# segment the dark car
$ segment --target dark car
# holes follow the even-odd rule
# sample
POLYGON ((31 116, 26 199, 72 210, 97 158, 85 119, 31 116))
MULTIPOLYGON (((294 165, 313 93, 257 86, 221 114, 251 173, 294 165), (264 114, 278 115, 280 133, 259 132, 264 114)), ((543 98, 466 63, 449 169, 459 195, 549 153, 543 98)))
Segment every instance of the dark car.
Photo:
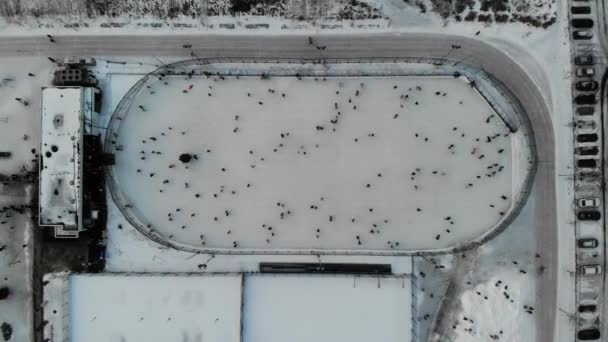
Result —
POLYGON ((598 139, 598 135, 594 133, 590 133, 592 134, 578 134, 576 138, 577 142, 596 142, 598 139))
POLYGON ((599 340, 600 338, 600 331, 596 328, 591 328, 593 329, 588 329, 580 330, 577 335, 579 340, 587 341, 588 340, 599 340))
POLYGON ((592 31, 586 30, 580 30, 578 31, 574 31, 573 34, 573 39, 578 40, 588 40, 592 38, 593 36, 593 35, 592 31))
POLYGON ((590 95, 579 95, 575 97, 574 102, 578 105, 595 105, 596 103, 596 96, 592 94, 588 94, 590 95))
POLYGON ((580 313, 591 312, 595 312, 596 310, 596 305, 595 305, 591 304, 593 305, 579 305, 579 307, 578 309, 580 313))
MULTIPOLYGON (((598 240, 594 238, 582 238, 578 240, 578 247, 581 248, 596 248, 598 245, 598 240)), ((595 305, 592 306, 595 307, 595 305)))
POLYGON ((571 13, 574 14, 590 14, 591 12, 591 10, 589 6, 572 6, 571 9, 571 13))
POLYGON ((594 159, 581 159, 577 160, 577 166, 580 168, 596 168, 597 166, 597 161, 594 159))
POLYGON ((592 106, 580 106, 582 107, 577 107, 576 111, 578 115, 584 116, 589 115, 593 115, 594 113, 595 108, 592 106))
POLYGON ((595 210, 590 210, 592 211, 580 211, 577 213, 577 217, 579 220, 590 221, 596 221, 600 220, 601 216, 600 212, 595 210))
POLYGON ((585 18, 586 19, 572 19, 571 23, 574 28, 592 28, 594 24, 593 20, 585 18))
POLYGON ((576 151, 578 155, 585 156, 593 156, 598 155, 599 151, 599 148, 596 146, 592 146, 588 147, 578 147, 576 151))
POLYGON ((583 55, 579 56, 576 56, 575 59, 575 64, 578 65, 593 65, 594 61, 594 60, 593 56, 589 55, 583 55))
POLYGON ((575 88, 580 91, 594 91, 594 92, 598 90, 598 83, 595 81, 580 81, 576 83, 575 88))

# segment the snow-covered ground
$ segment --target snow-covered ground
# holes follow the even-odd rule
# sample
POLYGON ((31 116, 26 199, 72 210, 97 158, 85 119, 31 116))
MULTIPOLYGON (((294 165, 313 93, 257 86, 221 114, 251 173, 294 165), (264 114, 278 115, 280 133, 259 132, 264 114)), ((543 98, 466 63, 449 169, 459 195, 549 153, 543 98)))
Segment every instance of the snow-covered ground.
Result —
MULTIPOLYGON (((7 286, 11 292, 8 298, 0 302, 0 339, 8 341, 32 341, 34 329, 34 306, 32 281, 33 275, 33 252, 34 244, 32 218, 32 212, 23 206, 30 204, 36 190, 32 184, 9 182, 0 186, 0 287, 7 286)), ((5 175, 21 174, 34 169, 40 141, 40 88, 49 80, 50 62, 38 57, 31 58, 2 58, 0 76, 0 150, 12 153, 11 158, 0 158, 0 174, 5 175)))
POLYGON ((550 260, 540 252, 537 243, 538 233, 529 228, 534 222, 535 202, 541 200, 538 196, 537 192, 533 190, 529 201, 514 222, 499 236, 475 250, 455 254, 416 260, 415 267, 418 306, 419 336, 424 337, 430 332, 432 337, 429 341, 478 341, 485 340, 508 341, 537 341, 542 339, 542 332, 538 331, 538 316, 544 313, 538 292, 543 282, 547 281, 546 266, 550 260), (429 322, 433 329, 429 330, 429 322))
POLYGON ((163 77, 146 85, 134 98, 129 111, 111 133, 116 162, 113 172, 118 185, 112 190, 122 192, 130 209, 149 230, 173 242, 195 248, 386 250, 441 249, 470 241, 492 228, 505 216, 516 193, 512 178, 521 178, 525 170, 514 169, 512 144, 514 139, 502 120, 473 88, 460 79, 450 77, 272 77, 195 76, 191 77, 163 77))
MULTIPOLYGON (((8 287, 10 291, 9 298, 0 301, 1 308, 0 313, 0 337, 4 341, 31 341, 33 337, 33 300, 32 283, 33 261, 33 243, 31 219, 30 215, 20 213, 10 210, 0 210, 0 287, 8 287)), ((5 190, 0 186, 0 191, 5 190)))

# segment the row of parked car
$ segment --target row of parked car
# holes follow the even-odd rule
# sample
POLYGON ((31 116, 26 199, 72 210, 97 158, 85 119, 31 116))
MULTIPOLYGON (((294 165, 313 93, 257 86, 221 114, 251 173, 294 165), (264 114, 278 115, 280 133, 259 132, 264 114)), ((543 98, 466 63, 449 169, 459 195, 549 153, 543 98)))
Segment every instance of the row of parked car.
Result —
MULTIPOLYGON (((601 162, 600 135, 601 124, 600 113, 596 113, 599 87, 594 66, 596 62, 592 54, 576 55, 574 61, 576 78, 574 84, 575 95, 574 100, 576 111, 575 150, 576 158, 576 180, 582 183, 601 184, 603 175, 601 162)), ((596 262, 601 253, 600 241, 596 235, 602 232, 602 228, 596 229, 581 229, 582 226, 599 224, 602 217, 600 208, 602 204, 599 198, 584 196, 576 201, 576 215, 579 222, 579 229, 577 233, 577 248, 578 272, 581 277, 580 282, 602 282, 601 276, 603 268, 596 262)), ((601 290, 592 292, 580 290, 583 284, 579 283, 578 306, 578 316, 581 321, 578 326, 577 339, 583 341, 595 341, 601 338, 599 317, 600 313, 601 290)), ((571 22, 573 41, 581 40, 585 41, 593 38, 594 21, 590 17, 592 9, 588 6, 571 6, 572 17, 571 22)), ((579 0, 574 3, 583 3, 579 0)))

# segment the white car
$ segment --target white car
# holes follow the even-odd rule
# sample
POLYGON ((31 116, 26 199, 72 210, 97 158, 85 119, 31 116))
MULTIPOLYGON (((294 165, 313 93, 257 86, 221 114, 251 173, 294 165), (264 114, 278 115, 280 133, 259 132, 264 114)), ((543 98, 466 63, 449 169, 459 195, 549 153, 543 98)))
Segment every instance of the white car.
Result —
POLYGON ((599 265, 582 265, 580 268, 580 272, 578 272, 582 275, 598 275, 601 273, 601 269, 599 265))
POLYGON ((594 69, 592 68, 578 68, 576 71, 576 76, 579 77, 592 77, 594 74, 594 69))
POLYGON ((578 200, 578 206, 581 208, 585 208, 598 207, 599 205, 599 199, 597 198, 583 198, 578 200))

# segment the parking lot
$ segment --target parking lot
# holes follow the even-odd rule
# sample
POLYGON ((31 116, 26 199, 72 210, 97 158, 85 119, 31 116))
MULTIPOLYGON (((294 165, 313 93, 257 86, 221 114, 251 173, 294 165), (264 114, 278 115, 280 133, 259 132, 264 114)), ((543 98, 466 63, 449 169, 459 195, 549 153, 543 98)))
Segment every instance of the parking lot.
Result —
POLYGON ((575 139, 574 173, 576 204, 576 261, 577 341, 601 340, 604 288, 604 265, 603 172, 603 138, 602 134, 603 120, 602 78, 606 61, 600 44, 599 25, 594 20, 597 8, 597 3, 577 0, 570 3, 573 62, 574 71, 572 88, 574 113, 573 123, 575 139))

